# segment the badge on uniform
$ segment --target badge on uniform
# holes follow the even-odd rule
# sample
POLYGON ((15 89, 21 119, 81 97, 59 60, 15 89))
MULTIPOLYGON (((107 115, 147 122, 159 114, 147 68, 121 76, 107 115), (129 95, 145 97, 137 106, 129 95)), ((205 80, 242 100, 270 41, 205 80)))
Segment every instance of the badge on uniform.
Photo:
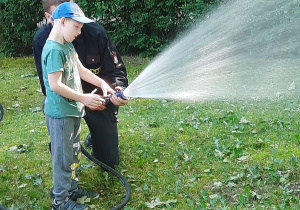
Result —
POLYGON ((113 58, 115 64, 118 64, 118 59, 116 53, 117 52, 111 51, 111 54, 113 58))

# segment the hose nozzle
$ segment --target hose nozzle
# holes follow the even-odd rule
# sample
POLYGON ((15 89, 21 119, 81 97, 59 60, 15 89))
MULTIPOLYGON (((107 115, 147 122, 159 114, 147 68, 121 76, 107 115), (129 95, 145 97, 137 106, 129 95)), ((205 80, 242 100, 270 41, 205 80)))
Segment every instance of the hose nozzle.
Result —
POLYGON ((114 95, 115 95, 120 98, 124 100, 128 100, 128 96, 127 98, 123 93, 124 89, 121 89, 112 94, 107 95, 109 96, 104 97, 105 102, 104 100, 103 104, 106 106, 107 106, 111 104, 112 102, 111 103, 110 98, 114 95))

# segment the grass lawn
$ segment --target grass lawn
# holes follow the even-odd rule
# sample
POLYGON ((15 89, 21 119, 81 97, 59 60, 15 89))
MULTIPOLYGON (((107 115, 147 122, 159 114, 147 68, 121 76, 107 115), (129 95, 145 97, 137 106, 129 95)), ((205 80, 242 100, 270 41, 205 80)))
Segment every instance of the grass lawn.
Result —
MULTIPOLYGON (((131 99, 128 105, 120 108, 119 123, 121 162, 117 170, 126 178, 131 188, 131 199, 124 209, 265 209, 300 209, 300 135, 299 131, 300 119, 300 99, 272 101, 207 101, 186 103, 177 101, 140 99, 131 99)), ((48 148, 49 139, 41 106, 43 96, 40 90, 33 57, 26 58, 5 58, 0 60, 0 102, 4 108, 4 117, 0 124, 0 203, 9 209, 50 209, 52 204, 49 194, 52 184, 52 169, 51 158, 48 148)), ((80 200, 92 209, 109 209, 122 201, 125 195, 125 190, 121 182, 111 174, 104 171, 83 156, 79 172, 81 185, 88 189, 101 193, 99 200, 80 200)), ((124 57, 131 82, 150 60, 132 57, 124 57)), ((89 131, 83 120, 82 122, 82 143, 89 131)))

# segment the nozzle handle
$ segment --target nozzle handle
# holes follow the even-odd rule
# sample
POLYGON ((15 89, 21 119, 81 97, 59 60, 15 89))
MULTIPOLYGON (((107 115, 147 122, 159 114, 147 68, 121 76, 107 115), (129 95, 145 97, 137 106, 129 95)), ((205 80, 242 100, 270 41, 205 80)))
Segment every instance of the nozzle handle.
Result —
POLYGON ((118 97, 124 100, 128 100, 128 98, 123 94, 123 90, 121 89, 119 90, 113 94, 111 94, 106 97, 104 97, 105 102, 104 100, 103 104, 106 106, 109 105, 111 103, 110 98, 113 96, 111 95, 116 95, 118 97))

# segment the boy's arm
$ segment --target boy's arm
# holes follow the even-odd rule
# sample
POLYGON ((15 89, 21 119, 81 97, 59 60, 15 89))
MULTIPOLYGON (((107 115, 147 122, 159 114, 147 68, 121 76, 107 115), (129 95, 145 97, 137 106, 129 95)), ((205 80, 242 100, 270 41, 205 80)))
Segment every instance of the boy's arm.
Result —
POLYGON ((69 99, 83 103, 86 106, 93 110, 97 110, 102 103, 103 99, 99 96, 95 94, 83 94, 77 91, 76 91, 62 83, 62 71, 58 71, 53 73, 48 74, 48 79, 51 90, 64 97, 69 99))
POLYGON ((103 92, 103 96, 107 96, 107 93, 114 93, 115 91, 102 79, 94 74, 82 65, 82 64, 78 58, 77 60, 77 64, 81 79, 94 85, 101 88, 103 92))

